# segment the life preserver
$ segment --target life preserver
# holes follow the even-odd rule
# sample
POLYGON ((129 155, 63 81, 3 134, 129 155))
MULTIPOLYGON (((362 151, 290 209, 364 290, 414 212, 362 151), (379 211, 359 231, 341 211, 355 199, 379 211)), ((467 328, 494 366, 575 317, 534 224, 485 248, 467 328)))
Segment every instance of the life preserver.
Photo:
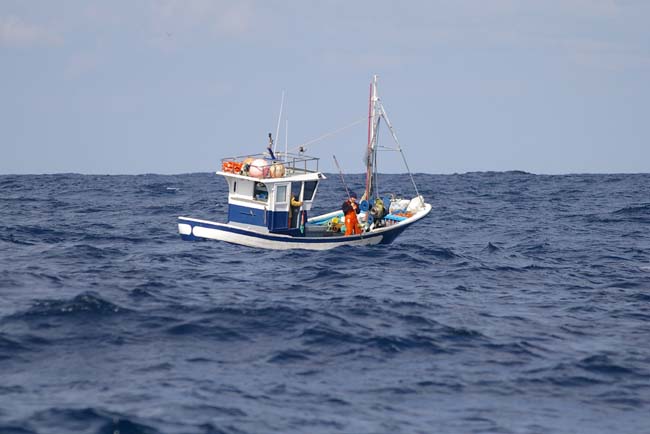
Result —
POLYGON ((242 168, 242 164, 241 162, 231 161, 224 161, 222 164, 222 170, 223 172, 234 173, 238 173, 240 172, 242 168))

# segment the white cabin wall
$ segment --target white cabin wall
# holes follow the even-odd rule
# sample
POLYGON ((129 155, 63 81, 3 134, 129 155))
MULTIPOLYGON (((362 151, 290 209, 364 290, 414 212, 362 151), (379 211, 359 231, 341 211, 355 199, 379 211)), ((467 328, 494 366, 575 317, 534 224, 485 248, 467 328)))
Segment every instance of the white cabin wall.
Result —
POLYGON ((247 198, 252 199, 253 195, 254 187, 254 181, 246 180, 245 179, 227 178, 228 183, 229 187, 229 194, 238 197, 247 198), (234 191, 235 182, 237 187, 237 192, 234 191))

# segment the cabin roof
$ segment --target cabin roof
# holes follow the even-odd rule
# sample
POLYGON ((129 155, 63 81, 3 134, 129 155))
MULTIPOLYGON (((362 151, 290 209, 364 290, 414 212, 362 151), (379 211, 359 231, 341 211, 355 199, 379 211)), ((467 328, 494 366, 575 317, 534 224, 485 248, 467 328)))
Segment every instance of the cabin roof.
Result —
POLYGON ((262 178, 255 177, 220 171, 217 171, 216 174, 229 178, 239 179, 257 182, 262 182, 268 184, 284 182, 298 182, 327 179, 323 173, 319 172, 302 173, 275 178, 270 177, 262 178))
POLYGON ((298 153, 283 153, 279 152, 272 158, 266 154, 250 154, 234 157, 222 158, 221 170, 215 173, 220 175, 234 178, 261 181, 270 183, 277 182, 281 180, 290 181, 298 181, 326 179, 319 169, 319 158, 306 155, 302 152, 298 153), (261 177, 255 176, 249 176, 249 170, 256 175, 265 175, 261 177))

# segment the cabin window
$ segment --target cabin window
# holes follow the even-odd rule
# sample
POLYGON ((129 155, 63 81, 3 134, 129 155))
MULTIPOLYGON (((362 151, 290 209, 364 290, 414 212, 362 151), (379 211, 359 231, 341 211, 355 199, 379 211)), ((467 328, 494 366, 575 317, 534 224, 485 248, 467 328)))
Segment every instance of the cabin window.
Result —
POLYGON ((237 189, 237 183, 238 182, 234 181, 233 186, 233 192, 236 193, 237 189))
POLYGON ((254 186, 254 192, 253 196, 255 200, 262 201, 267 201, 268 199, 268 192, 267 188, 265 184, 260 182, 256 182, 254 186))
POLYGON ((291 184, 291 194, 296 200, 300 200, 301 187, 302 187, 301 183, 295 182, 291 184))
POLYGON ((277 186, 276 195, 276 203, 286 203, 287 187, 286 185, 279 185, 277 186))
POLYGON ((304 183, 303 198, 303 200, 311 201, 313 199, 314 193, 316 189, 318 181, 308 181, 304 183))

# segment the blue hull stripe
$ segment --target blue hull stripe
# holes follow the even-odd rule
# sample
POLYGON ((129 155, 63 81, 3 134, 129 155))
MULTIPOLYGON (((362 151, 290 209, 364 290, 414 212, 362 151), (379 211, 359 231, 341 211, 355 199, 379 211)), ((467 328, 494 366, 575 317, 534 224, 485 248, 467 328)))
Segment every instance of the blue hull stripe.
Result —
MULTIPOLYGON (((280 242, 301 243, 338 243, 364 239, 364 240, 384 236, 380 244, 386 244, 390 243, 412 223, 401 226, 396 226, 392 229, 380 233, 344 236, 320 237, 280 237, 269 234, 262 234, 244 229, 201 222, 198 222, 179 217, 179 222, 185 223, 191 225, 192 227, 196 226, 208 228, 262 239, 280 242)), ((199 237, 191 236, 195 238, 201 238, 199 237)))
POLYGON ((264 227, 267 226, 268 211, 254 208, 231 204, 229 204, 228 211, 228 221, 264 227))

